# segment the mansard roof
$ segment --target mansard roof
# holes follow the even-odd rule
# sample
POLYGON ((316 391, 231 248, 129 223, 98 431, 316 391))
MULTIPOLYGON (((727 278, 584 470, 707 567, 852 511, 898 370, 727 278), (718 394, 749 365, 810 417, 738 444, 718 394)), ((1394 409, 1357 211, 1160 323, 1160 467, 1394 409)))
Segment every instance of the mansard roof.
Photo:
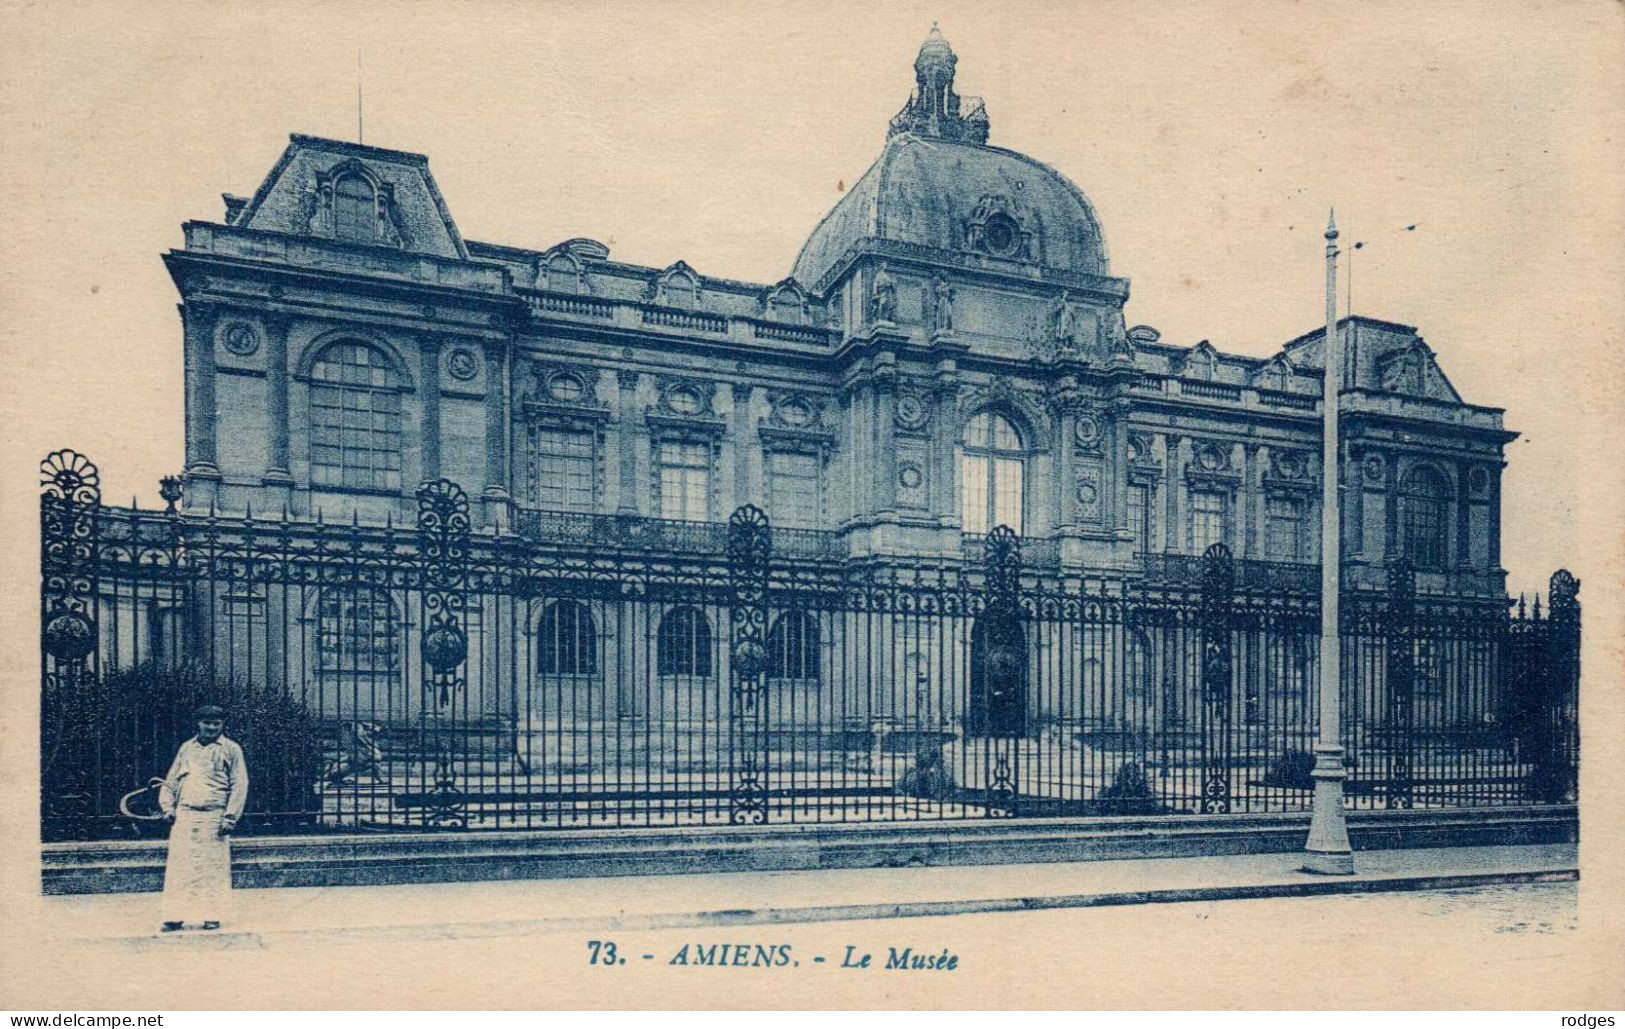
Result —
POLYGON ((383 193, 382 212, 394 234, 387 244, 411 252, 455 259, 469 259, 469 253, 422 154, 298 134, 294 134, 277 163, 247 203, 237 204, 238 198, 227 197, 228 224, 236 227, 295 234, 323 234, 321 222, 325 188, 347 173, 361 176, 383 193))

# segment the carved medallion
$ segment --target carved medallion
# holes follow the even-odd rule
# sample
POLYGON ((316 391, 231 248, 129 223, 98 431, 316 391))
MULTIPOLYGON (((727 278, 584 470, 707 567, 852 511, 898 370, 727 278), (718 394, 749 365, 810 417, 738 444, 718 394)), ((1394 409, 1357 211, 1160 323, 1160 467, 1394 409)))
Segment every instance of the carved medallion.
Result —
POLYGON ((1274 457, 1274 471, 1278 477, 1286 479, 1299 479, 1305 474, 1306 466, 1303 456, 1295 452, 1277 452, 1274 457))
POLYGON ((807 404, 798 398, 792 398, 783 402, 778 409, 778 418, 785 425, 793 428, 806 426, 812 422, 814 417, 813 412, 807 404))
POLYGON ((899 466, 898 477, 899 484, 909 491, 917 489, 923 484, 924 478, 923 469, 917 464, 910 462, 899 466))
POLYGON ((1084 510, 1092 510, 1098 502, 1098 490, 1092 479, 1079 477, 1075 487, 1075 495, 1078 502, 1084 510))
POLYGON ((1380 483, 1383 478, 1385 467, 1383 458, 1379 455, 1372 454, 1366 458, 1364 464, 1365 476, 1368 481, 1374 483, 1380 483))
POLYGON ((1129 436, 1128 449, 1130 461, 1134 463, 1145 463, 1152 460, 1152 445, 1149 437, 1137 433, 1129 436))
POLYGON ((902 427, 913 430, 921 428, 926 422, 928 415, 924 401, 918 395, 911 393, 904 393, 898 397, 896 404, 896 422, 902 427))
POLYGON ((1098 419, 1090 414, 1079 414, 1076 419, 1074 427, 1074 436, 1077 443, 1086 447, 1095 444, 1100 438, 1102 430, 1098 419))
POLYGON ((248 356, 254 354, 259 348, 260 343, 258 335, 247 323, 236 322, 228 325, 222 334, 222 343, 226 350, 239 356, 248 356))
POLYGON ((478 367, 478 358, 472 351, 466 348, 456 348, 450 353, 447 363, 448 372, 455 379, 462 381, 468 381, 473 379, 477 373, 478 367))
POLYGON ((1217 471, 1225 469, 1228 465, 1229 454, 1228 449, 1217 444, 1205 444, 1197 450, 1197 462, 1202 469, 1208 471, 1217 471))

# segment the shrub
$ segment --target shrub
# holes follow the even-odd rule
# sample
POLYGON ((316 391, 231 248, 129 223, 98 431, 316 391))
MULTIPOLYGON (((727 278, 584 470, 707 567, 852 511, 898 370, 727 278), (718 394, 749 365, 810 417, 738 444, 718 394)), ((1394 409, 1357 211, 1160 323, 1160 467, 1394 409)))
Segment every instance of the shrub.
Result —
POLYGON ((46 684, 42 725, 42 792, 47 838, 84 837, 96 832, 129 832, 131 823, 113 816, 120 796, 166 773, 180 744, 197 730, 191 714, 200 703, 218 703, 227 710, 226 735, 242 746, 251 781, 242 832, 276 832, 308 823, 321 804, 314 788, 321 775, 324 757, 320 732, 302 702, 277 686, 224 679, 195 664, 170 666, 147 662, 101 676, 46 684))
POLYGON ((1306 751, 1294 750, 1285 752, 1273 762, 1261 781, 1263 785, 1270 787, 1308 790, 1315 787, 1310 773, 1315 765, 1314 755, 1306 751))
POLYGON ((1150 814, 1159 812, 1163 807, 1157 799, 1143 765, 1137 761, 1129 761, 1118 767, 1112 783, 1097 794, 1096 801, 1104 814, 1150 814))
POLYGON ((895 791, 902 795, 931 800, 947 800, 955 793, 956 785, 951 772, 944 760, 943 747, 939 744, 923 744, 917 745, 912 765, 901 774, 895 784, 895 791))

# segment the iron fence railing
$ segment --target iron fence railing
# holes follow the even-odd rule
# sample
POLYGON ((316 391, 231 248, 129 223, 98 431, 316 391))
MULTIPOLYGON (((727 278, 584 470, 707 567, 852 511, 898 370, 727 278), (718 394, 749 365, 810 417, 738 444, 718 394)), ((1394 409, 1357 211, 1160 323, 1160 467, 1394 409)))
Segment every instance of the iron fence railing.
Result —
MULTIPOLYGON (((46 460, 41 507, 42 826, 47 839, 131 836, 147 824, 120 817, 119 799, 164 772, 199 700, 223 703, 253 774, 245 832, 610 827, 1305 810, 1311 798, 1310 752, 1317 730, 1319 608, 1314 590, 1290 589, 1217 548, 1173 574, 1063 579, 1041 549, 1001 528, 967 561, 824 561, 824 537, 777 531, 756 508, 742 508, 725 527, 564 517, 548 523, 546 539, 472 531, 467 497, 446 480, 421 486, 415 525, 374 527, 184 514, 181 509, 146 511, 102 506, 95 466, 62 451, 46 460)), ((1398 564, 1382 590, 1351 591, 1344 599, 1342 691, 1351 807, 1416 807, 1570 801, 1578 762, 1579 583, 1559 571, 1544 605, 1506 607, 1419 592, 1415 572, 1398 564)))

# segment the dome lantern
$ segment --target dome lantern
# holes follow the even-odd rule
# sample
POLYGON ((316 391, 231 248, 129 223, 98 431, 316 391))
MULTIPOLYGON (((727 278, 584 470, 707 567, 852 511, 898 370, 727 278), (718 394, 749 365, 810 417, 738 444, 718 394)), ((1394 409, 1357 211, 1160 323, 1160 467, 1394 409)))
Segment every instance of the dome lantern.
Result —
POLYGON ((891 122, 887 138, 906 133, 925 138, 935 138, 983 144, 988 138, 988 125, 983 102, 977 98, 962 98, 953 90, 957 57, 934 21, 930 30, 915 59, 916 89, 903 109, 891 122))

